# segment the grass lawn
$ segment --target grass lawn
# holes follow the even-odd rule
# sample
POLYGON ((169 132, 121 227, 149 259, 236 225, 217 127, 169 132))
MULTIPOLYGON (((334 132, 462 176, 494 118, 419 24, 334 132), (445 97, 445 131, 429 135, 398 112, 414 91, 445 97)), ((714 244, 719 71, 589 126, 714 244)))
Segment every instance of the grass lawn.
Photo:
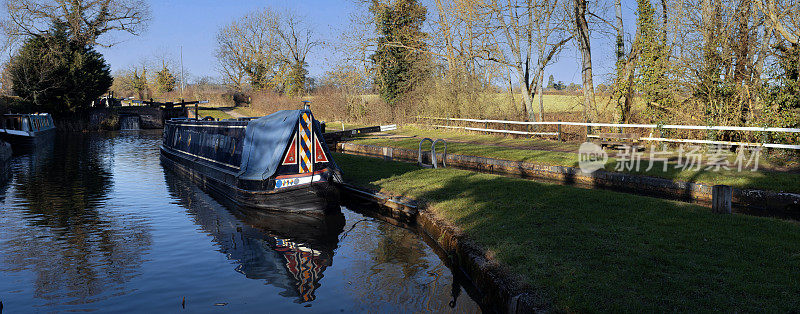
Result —
POLYGON ((558 311, 649 312, 661 311, 776 312, 800 312, 800 225, 775 219, 738 215, 717 215, 704 208, 685 203, 601 190, 589 190, 454 169, 422 169, 413 164, 385 161, 381 159, 341 154, 333 154, 348 182, 394 194, 427 201, 429 210, 459 227, 489 250, 494 256, 545 296, 558 311))
POLYGON ((210 116, 216 119, 229 119, 233 118, 232 116, 220 110, 214 109, 200 109, 199 112, 199 116, 202 118, 208 116, 210 116))
POLYGON ((244 116, 248 117, 263 116, 260 114, 258 114, 254 112, 251 108, 247 107, 234 107, 233 110, 238 113, 244 116))
MULTIPOLYGON (((417 150, 420 139, 424 137, 447 139, 454 142, 448 143, 448 153, 501 159, 559 166, 578 167, 577 143, 564 143, 539 139, 521 139, 437 129, 432 130, 422 129, 411 126, 404 126, 398 130, 387 132, 394 135, 407 136, 411 138, 383 138, 367 134, 354 143, 385 146, 417 150), (467 142, 469 143, 459 143, 454 141, 467 142)), ((698 171, 675 168, 675 164, 668 164, 667 171, 663 171, 662 163, 656 162, 650 171, 645 171, 648 163, 643 161, 644 166, 638 171, 623 171, 627 172, 682 181, 709 184, 723 184, 741 188, 749 188, 800 193, 800 174, 788 172, 746 171, 739 172, 734 167, 730 170, 708 171, 703 167, 698 171)), ((606 164, 605 170, 613 171, 617 166, 618 160, 613 158, 614 154, 610 152, 611 157, 606 164)), ((768 163, 762 159, 762 164, 768 163)))
POLYGON ((326 124, 326 132, 330 132, 341 131, 343 126, 345 130, 347 130, 371 126, 371 125, 360 124, 348 123, 343 123, 340 121, 327 121, 326 124))

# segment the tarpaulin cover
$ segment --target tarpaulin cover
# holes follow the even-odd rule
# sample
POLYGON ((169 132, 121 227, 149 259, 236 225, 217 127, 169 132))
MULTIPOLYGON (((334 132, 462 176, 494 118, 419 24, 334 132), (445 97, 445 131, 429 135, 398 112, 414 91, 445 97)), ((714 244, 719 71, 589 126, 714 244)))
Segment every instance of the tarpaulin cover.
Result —
MULTIPOLYGON (((240 171, 236 177, 243 180, 265 180, 272 176, 281 162, 285 151, 298 125, 302 112, 311 110, 282 110, 261 118, 250 121, 246 128, 240 171)), ((313 125, 315 135, 322 141, 319 124, 315 119, 313 125)), ((331 156, 326 148, 326 155, 331 156)))

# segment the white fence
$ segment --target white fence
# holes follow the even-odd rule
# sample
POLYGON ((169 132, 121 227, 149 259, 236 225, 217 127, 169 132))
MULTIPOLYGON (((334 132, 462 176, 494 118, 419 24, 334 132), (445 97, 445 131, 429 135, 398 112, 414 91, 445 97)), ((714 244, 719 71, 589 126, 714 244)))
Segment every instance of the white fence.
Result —
MULTIPOLYGON (((561 132, 561 126, 609 127, 626 128, 635 128, 657 130, 671 129, 678 130, 732 131, 763 132, 794 133, 800 133, 800 129, 794 128, 752 127, 718 126, 665 125, 647 124, 623 124, 601 123, 567 122, 532 122, 499 120, 456 118, 417 117, 423 119, 443 121, 454 121, 489 124, 487 123, 518 125, 554 125, 558 127, 558 132, 530 132, 484 128, 478 128, 454 126, 436 125, 430 125, 434 127, 457 129, 497 133, 529 135, 560 136, 561 132)), ((652 131, 650 136, 638 138, 641 140, 660 142, 693 143, 698 144, 708 144, 773 148, 800 150, 800 145, 792 144, 762 143, 736 142, 689 139, 680 139, 657 137, 652 137, 652 131)), ((586 137, 599 137, 590 134, 586 137)))

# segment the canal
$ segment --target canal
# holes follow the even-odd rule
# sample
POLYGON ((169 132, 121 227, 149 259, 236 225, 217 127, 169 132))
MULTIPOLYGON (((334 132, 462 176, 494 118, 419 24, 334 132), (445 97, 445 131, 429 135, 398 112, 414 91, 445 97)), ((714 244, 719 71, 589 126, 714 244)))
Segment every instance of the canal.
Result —
POLYGON ((221 202, 162 166, 159 157, 160 131, 125 131, 120 132, 58 135, 53 145, 12 159, 10 177, 0 188, 0 298, 7 313, 64 311, 141 312, 149 310, 203 312, 221 311, 296 312, 422 312, 431 311, 480 312, 480 308, 466 293, 460 282, 424 238, 413 232, 355 212, 343 206, 341 214, 322 223, 309 223, 297 217, 267 214, 245 210, 221 202))

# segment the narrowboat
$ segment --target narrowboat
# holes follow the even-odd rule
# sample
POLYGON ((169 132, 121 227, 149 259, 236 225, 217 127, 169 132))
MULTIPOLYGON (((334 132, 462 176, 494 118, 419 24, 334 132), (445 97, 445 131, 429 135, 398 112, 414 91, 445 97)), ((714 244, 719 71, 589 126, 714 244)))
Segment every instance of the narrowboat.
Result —
POLYGON ((210 121, 191 119, 174 119, 166 121, 161 148, 161 159, 165 165, 172 167, 211 192, 215 192, 229 198, 238 205, 251 208, 302 214, 321 217, 338 210, 338 192, 333 183, 341 182, 341 173, 324 141, 320 123, 314 119, 310 108, 300 110, 283 110, 264 117, 232 120, 210 121))
POLYGON ((4 114, 0 122, 0 138, 4 141, 9 142, 16 151, 23 151, 32 149, 44 141, 51 141, 56 129, 50 114, 44 113, 38 114, 4 114))

